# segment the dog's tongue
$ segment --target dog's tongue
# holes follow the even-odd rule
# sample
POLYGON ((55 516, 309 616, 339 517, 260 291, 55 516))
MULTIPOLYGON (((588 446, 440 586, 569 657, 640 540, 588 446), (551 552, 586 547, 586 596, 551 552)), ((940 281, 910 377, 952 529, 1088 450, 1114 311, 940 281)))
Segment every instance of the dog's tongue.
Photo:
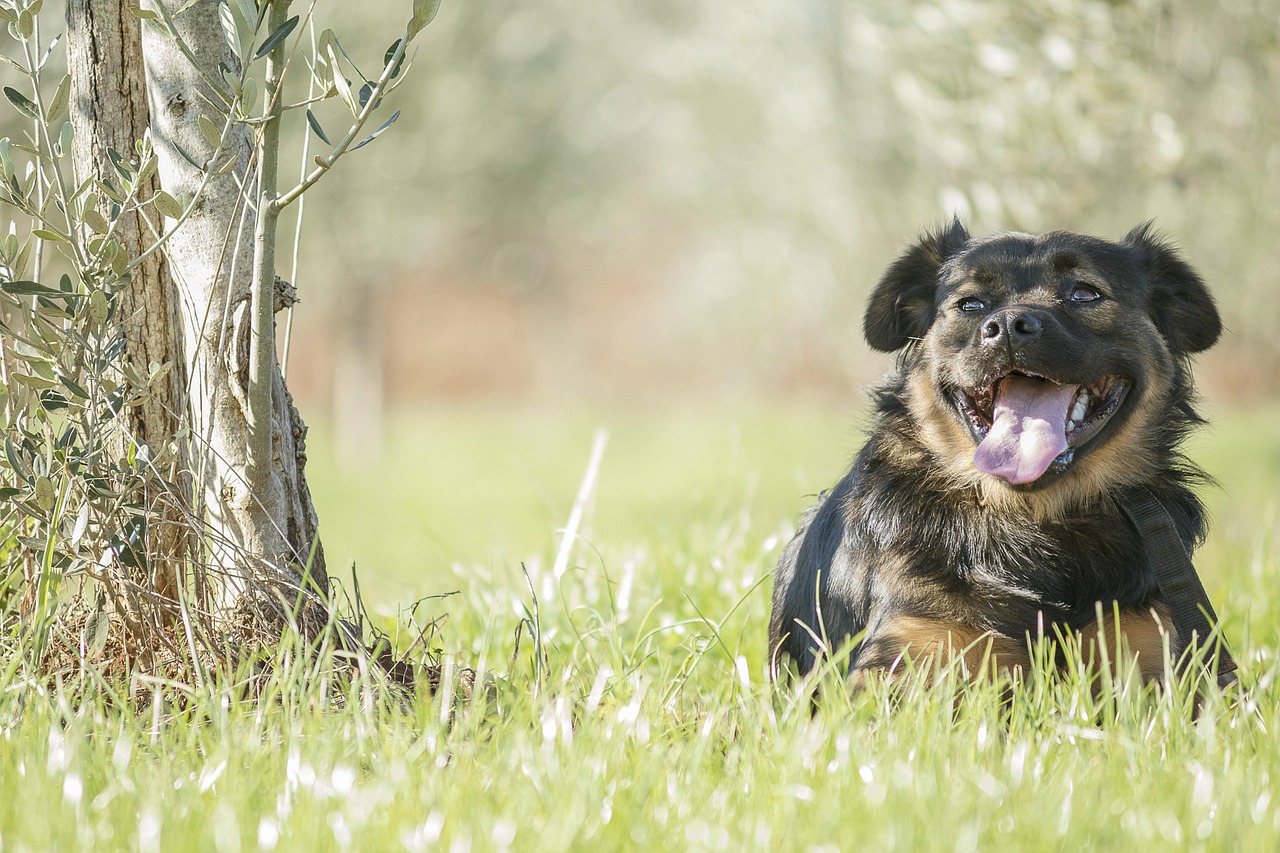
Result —
POLYGON ((993 411, 993 425, 977 448, 974 458, 975 465, 981 472, 1002 477, 1014 485, 1033 482, 1045 472, 1056 457, 1068 449, 1065 431, 1067 414, 1077 391, 1077 387, 1011 374, 999 383, 993 411))

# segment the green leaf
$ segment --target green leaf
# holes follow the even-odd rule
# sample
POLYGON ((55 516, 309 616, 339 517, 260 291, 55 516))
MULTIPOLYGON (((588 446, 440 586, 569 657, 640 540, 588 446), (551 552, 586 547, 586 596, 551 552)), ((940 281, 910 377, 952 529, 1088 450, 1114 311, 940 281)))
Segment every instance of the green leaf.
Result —
POLYGON ((61 393, 51 390, 46 390, 41 392, 40 397, 40 404, 47 412, 54 412, 69 408, 69 401, 61 393))
POLYGON ((98 234, 106 234, 109 230, 110 226, 106 219, 97 210, 91 209, 86 209, 82 215, 82 220, 94 231, 98 234))
POLYGON ((87 314, 90 322, 97 326, 102 325, 107 319, 109 312, 109 306, 108 301, 104 293, 100 290, 94 290, 90 295, 88 302, 87 314))
POLYGON ((128 271, 129 259, 126 252, 118 248, 116 252, 110 257, 110 267, 117 277, 123 279, 128 271))
POLYGON ((287 7, 292 0, 235 0, 238 4, 241 18, 245 21, 248 27, 247 33, 250 37, 259 30, 269 14, 270 6, 281 4, 287 7))
POLYGON ((172 366, 172 362, 166 362, 163 364, 152 362, 149 368, 149 373, 146 385, 150 386, 162 380, 171 372, 172 366))
POLYGON ((339 72, 331 60, 330 48, 336 44, 336 36, 331 29, 324 29, 316 41, 313 73, 319 85, 327 92, 333 87, 333 79, 339 72))
POLYGON ((306 114, 307 120, 311 128, 319 138, 323 142, 328 145, 332 145, 313 113, 311 109, 307 109, 306 114))
POLYGON ((221 141, 221 131, 213 121, 203 114, 200 114, 198 118, 198 124, 201 134, 205 140, 212 148, 216 149, 219 145, 221 141))
POLYGON ((228 45, 235 56, 239 59, 243 59, 244 53, 244 47, 242 41, 241 32, 249 25, 242 20, 239 12, 234 3, 224 1, 220 4, 219 13, 220 19, 228 45))
POLYGON ((33 281, 8 281, 0 283, 0 288, 5 292, 17 295, 42 295, 59 296, 61 292, 33 281))
POLYGON ((34 371, 36 375, 48 382, 55 383, 55 377, 53 367, 49 362, 41 360, 31 360, 26 362, 34 371))
POLYGON ((50 42, 46 49, 44 54, 37 63, 37 71, 42 70, 54 53, 56 48, 62 37, 62 34, 57 34, 50 42))
POLYGON ((175 141, 170 140, 173 147, 185 161, 196 169, 203 171, 203 165, 198 162, 175 141))
POLYGON ((29 254, 35 241, 29 237, 22 245, 15 258, 11 266, 11 271, 16 274, 21 274, 25 271, 29 254))
POLYGON ((70 75, 64 75, 57 87, 53 96, 48 105, 46 116, 46 121, 51 124, 57 121, 66 110, 69 100, 69 92, 71 80, 70 75))
POLYGON ((134 179, 134 170, 129 162, 125 159, 121 153, 108 146, 107 154, 117 172, 126 183, 131 183, 134 179))
POLYGON ((99 181, 95 183, 99 190, 111 200, 118 204, 122 204, 124 200, 123 196, 108 182, 104 181, 99 181))
POLYGON ((33 229, 32 234, 37 237, 48 241, 59 242, 69 242, 66 237, 53 231, 45 229, 33 229))
POLYGON ((21 93, 10 87, 6 86, 3 89, 5 95, 14 107, 22 113, 30 118, 35 119, 39 119, 39 112, 35 104, 29 99, 21 93))
POLYGON ((30 479, 30 472, 23 464, 11 439, 6 436, 4 442, 5 455, 11 469, 20 481, 24 482, 30 479))
POLYGON ((130 9, 136 17, 142 20, 157 20, 161 17, 159 14, 151 10, 143 9, 139 7, 134 7, 130 9))
POLYGON ((64 386, 76 396, 82 399, 89 399, 89 393, 79 384, 66 377, 61 377, 60 380, 64 386))
POLYGON ((153 155, 145 158, 141 164, 137 176, 137 183, 144 186, 158 170, 158 158, 153 155))
POLYGON ((156 194, 153 202, 156 210, 169 219, 178 219, 182 216, 183 210, 182 206, 173 196, 162 190, 156 194))
POLYGON ((68 121, 63 124, 60 132, 58 146, 60 156, 64 156, 71 151, 74 138, 74 130, 72 122, 68 121))
POLYGON ((330 63, 334 71, 333 82, 340 96, 354 115, 359 113, 360 109, 353 96, 348 83, 338 64, 337 53, 333 46, 329 46, 328 51, 330 63))
POLYGON ((256 102, 256 79, 251 77, 245 80, 244 86, 241 95, 241 102, 245 107, 246 110, 252 109, 252 105, 256 102))
POLYGON ((440 6, 440 0, 413 0, 413 7, 412 16, 407 27, 407 37, 412 39, 435 18, 440 6))
POLYGON ((299 16, 294 15, 269 35, 255 53, 254 58, 255 60, 263 57, 284 40, 296 27, 299 22, 299 16))
POLYGON ((15 371, 10 373, 10 377, 12 380, 36 389, 44 390, 56 387, 57 383, 48 379, 30 374, 20 373, 15 371))
POLYGON ((387 121, 371 134, 359 143, 352 147, 352 151, 356 150, 366 145, 371 142, 384 132, 399 118, 401 111, 397 110, 387 121))
POLYGON ((37 505, 43 510, 47 512, 53 509, 56 499, 56 492, 52 483, 48 477, 41 476, 36 479, 34 491, 37 505))
POLYGON ((54 37, 46 48, 44 54, 37 62, 36 70, 41 71, 54 53, 62 37, 61 33, 54 37))
MULTIPOLYGON (((387 50, 384 56, 384 69, 390 64, 402 41, 398 38, 387 50)), ((392 71, 389 79, 395 79, 400 73, 406 57, 402 54, 399 60, 392 71)))
MULTIPOLYGON (((39 317, 61 320, 72 319, 73 315, 66 307, 57 304, 47 297, 39 296, 37 300, 36 310, 39 317)), ((38 331, 43 335, 43 329, 37 328, 38 331)))
POLYGON ((332 38, 334 46, 342 53, 342 55, 362 79, 366 76, 360 70, 350 55, 341 44, 340 40, 337 37, 335 33, 332 38))
POLYGON ((110 614, 103 609, 99 609, 87 618, 83 627, 85 655, 89 660, 97 660, 102 654, 106 647, 109 638, 110 622, 110 614))

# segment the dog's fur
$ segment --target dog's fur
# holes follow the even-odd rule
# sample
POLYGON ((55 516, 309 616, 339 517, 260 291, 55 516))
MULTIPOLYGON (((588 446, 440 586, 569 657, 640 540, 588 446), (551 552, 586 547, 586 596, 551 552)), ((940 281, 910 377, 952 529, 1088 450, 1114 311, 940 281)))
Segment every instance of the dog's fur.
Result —
POLYGON ((869 439, 846 475, 804 515, 777 568, 769 633, 774 673, 789 660, 801 674, 854 639, 847 666, 855 684, 875 672, 893 672, 903 659, 961 657, 969 673, 1029 667, 1031 647, 1038 638, 1071 637, 1092 657, 1100 640, 1113 661, 1119 634, 1146 678, 1163 673, 1165 641, 1174 655, 1184 652, 1188 637, 1163 601, 1140 539, 1115 502, 1120 488, 1146 486, 1168 510, 1187 549, 1201 542, 1206 516, 1191 487, 1205 478, 1178 450, 1182 438, 1201 421, 1194 409, 1188 356, 1214 344, 1221 330, 1218 314, 1203 281, 1170 245, 1141 225, 1118 243, 1065 232, 972 237, 956 222, 923 238, 890 266, 871 295, 863 330, 873 349, 900 353, 896 372, 874 393, 875 415, 869 439), (1128 392, 1098 432, 1030 483, 1014 485, 975 466, 978 432, 968 422, 957 391, 993 389, 1010 371, 1084 387, 1111 375, 1129 380, 1128 392), (1099 636, 1099 608, 1107 631, 1099 636))

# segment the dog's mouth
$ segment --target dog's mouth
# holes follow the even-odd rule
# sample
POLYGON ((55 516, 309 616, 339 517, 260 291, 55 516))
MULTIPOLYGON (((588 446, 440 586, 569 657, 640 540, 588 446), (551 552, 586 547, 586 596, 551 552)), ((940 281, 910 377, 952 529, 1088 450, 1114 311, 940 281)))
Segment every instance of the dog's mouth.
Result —
POLYGON ((1012 371, 980 388, 955 390, 954 399, 960 413, 978 444, 974 457, 975 466, 984 473, 1003 478, 1012 485, 1032 484, 1051 469, 1061 474, 1075 462, 1077 450, 1096 437, 1122 406, 1132 385, 1129 379, 1111 374, 1091 383, 1078 385, 1065 384, 1043 377, 1012 371))

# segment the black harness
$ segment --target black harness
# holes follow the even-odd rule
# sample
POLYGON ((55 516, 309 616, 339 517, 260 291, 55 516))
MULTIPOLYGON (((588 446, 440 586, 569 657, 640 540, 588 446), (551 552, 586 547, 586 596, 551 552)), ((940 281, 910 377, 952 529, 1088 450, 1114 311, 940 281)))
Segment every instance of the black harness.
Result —
POLYGON ((1189 631, 1189 645, 1202 644, 1213 638, 1213 657, 1207 661, 1222 687, 1235 683, 1237 666, 1222 635, 1213 631, 1219 620, 1168 511, 1147 487, 1135 486, 1124 490, 1117 503, 1141 537, 1149 562, 1153 568, 1162 597, 1170 606, 1175 625, 1185 637, 1189 631))

